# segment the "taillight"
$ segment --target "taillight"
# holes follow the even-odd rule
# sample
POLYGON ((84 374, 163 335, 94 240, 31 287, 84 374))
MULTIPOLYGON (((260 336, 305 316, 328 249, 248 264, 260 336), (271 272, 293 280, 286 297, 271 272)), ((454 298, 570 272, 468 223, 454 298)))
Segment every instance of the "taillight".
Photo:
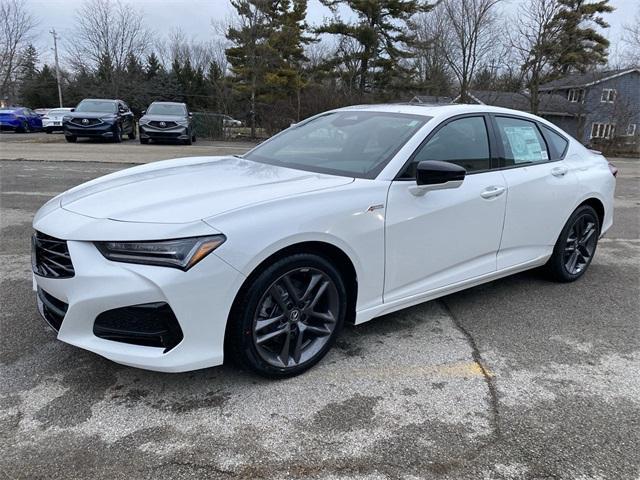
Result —
POLYGON ((611 172, 614 177, 618 177, 617 176, 619 170, 618 169, 613 163, 609 162, 608 161, 608 166, 611 172))

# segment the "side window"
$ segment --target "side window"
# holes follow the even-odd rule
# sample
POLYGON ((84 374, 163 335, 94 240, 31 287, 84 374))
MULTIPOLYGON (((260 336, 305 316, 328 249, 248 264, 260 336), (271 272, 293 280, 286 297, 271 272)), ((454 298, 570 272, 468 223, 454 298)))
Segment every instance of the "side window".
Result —
POLYGON ((479 116, 475 117, 467 117, 451 121, 442 127, 423 145, 416 152, 407 172, 401 177, 406 178, 414 177, 417 164, 422 161, 434 160, 450 162, 463 167, 469 172, 489 170, 491 162, 488 135, 484 117, 479 116))
POLYGON ((504 155, 502 166, 506 167, 545 162, 549 160, 548 150, 545 141, 535 123, 530 121, 514 118, 497 116, 495 119, 504 149, 504 155))
POLYGON ((550 128, 543 125, 542 128, 546 139, 550 145, 550 149, 555 151, 550 156, 556 159, 561 158, 564 154, 569 142, 563 137, 550 128))

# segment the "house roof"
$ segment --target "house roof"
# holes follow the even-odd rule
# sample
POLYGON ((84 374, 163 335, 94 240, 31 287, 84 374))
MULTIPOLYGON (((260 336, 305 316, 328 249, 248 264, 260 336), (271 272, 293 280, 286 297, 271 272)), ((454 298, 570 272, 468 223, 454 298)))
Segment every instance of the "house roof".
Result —
POLYGON ((446 96, 419 95, 415 95, 410 101, 409 103, 416 104, 448 104, 453 102, 453 98, 446 96))
POLYGON ((540 86, 539 91, 545 91, 567 88, 586 87, 617 77, 634 72, 640 73, 640 68, 631 68, 627 69, 611 70, 571 74, 564 77, 544 84, 540 86))
MULTIPOLYGON (((511 92, 480 90, 470 90, 469 95, 474 102, 480 104, 489 105, 530 112, 530 103, 528 94, 521 92, 511 92)), ((578 113, 578 107, 574 104, 570 102, 563 96, 555 94, 544 93, 539 96, 539 106, 538 110, 539 114, 572 116, 578 113)), ((454 100, 459 100, 459 97, 454 100)))

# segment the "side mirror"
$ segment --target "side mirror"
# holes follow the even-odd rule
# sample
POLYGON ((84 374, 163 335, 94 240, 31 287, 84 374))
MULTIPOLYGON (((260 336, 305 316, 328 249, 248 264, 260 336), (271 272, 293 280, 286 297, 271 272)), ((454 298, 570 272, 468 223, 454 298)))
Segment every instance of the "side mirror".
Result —
POLYGON ((75 110, 75 108, 71 108, 70 111, 70 112, 74 112, 75 110))
POLYGON ((146 112, 146 110, 142 110, 141 114, 142 116, 146 115, 147 110, 146 112))
POLYGON ((193 113, 192 112, 188 112, 188 116, 191 117, 193 117, 193 113))
POLYGON ((418 163, 416 170, 416 186, 410 188, 411 193, 417 196, 423 195, 427 192, 433 190, 449 189, 458 188, 462 183, 466 174, 466 170, 462 167, 453 163, 438 161, 422 161, 418 163))

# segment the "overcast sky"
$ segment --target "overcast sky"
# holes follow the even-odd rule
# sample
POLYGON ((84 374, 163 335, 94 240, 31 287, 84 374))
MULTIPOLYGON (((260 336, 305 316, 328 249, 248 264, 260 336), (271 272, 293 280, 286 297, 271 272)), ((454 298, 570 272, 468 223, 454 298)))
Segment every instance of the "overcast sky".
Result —
MULTIPOLYGON (((130 4, 134 5, 144 12, 148 26, 158 34, 162 34, 178 28, 194 38, 204 40, 213 35, 212 22, 225 20, 233 12, 228 0, 129 0, 130 4)), ((40 21, 36 45, 41 53, 41 61, 51 62, 52 56, 49 50, 52 46, 51 35, 47 32, 54 27, 61 36, 61 50, 70 41, 73 30, 75 9, 85 0, 27 0, 31 10, 40 21)), ((617 41, 620 37, 623 25, 632 22, 635 14, 640 4, 639 0, 611 0, 610 4, 617 9, 605 17, 612 27, 604 32, 612 43, 612 52, 615 53, 617 41)), ((316 25, 322 22, 323 18, 331 15, 330 11, 321 5, 318 0, 309 0, 308 17, 309 24, 316 25)), ((505 0, 502 9, 504 15, 512 14, 520 3, 528 0, 505 0)))

